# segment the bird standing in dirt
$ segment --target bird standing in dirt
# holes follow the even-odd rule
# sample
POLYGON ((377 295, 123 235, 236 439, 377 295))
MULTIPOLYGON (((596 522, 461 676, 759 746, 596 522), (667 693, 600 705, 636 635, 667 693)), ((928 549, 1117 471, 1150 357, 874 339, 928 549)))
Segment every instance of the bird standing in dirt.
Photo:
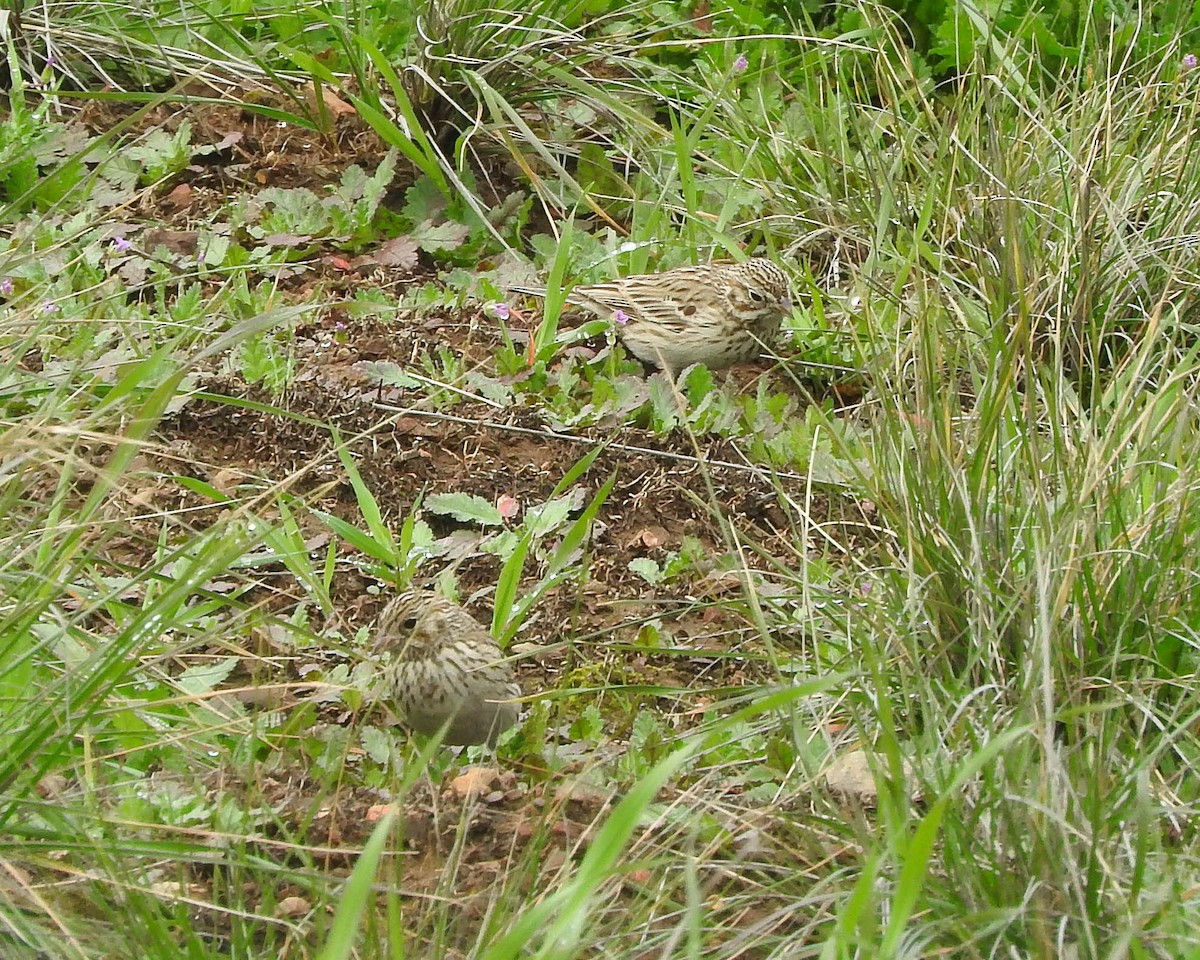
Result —
MULTIPOLYGON (((792 308, 787 279, 782 270, 769 259, 755 258, 741 263, 686 266, 655 274, 636 275, 605 283, 574 287, 566 301, 617 323, 617 333, 633 355, 648 363, 675 372, 699 361, 714 369, 753 359, 777 337, 783 319, 792 308)), ((513 286, 511 291, 544 297, 546 288, 513 286)))
POLYGON ((515 701, 521 694, 510 667, 493 638, 469 613, 444 597, 428 591, 413 590, 397 596, 384 608, 377 621, 376 650, 386 658, 385 689, 394 699, 403 722, 421 734, 435 734, 449 722, 443 742, 448 745, 495 744, 499 735, 517 722, 519 711, 515 701))

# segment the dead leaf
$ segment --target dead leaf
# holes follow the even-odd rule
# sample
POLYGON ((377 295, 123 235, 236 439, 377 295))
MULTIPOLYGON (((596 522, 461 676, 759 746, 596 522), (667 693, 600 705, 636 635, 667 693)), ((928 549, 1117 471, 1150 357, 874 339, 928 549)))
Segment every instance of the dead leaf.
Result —
POLYGON ((36 786, 37 792, 42 799, 61 800, 67 790, 68 782, 66 778, 59 774, 48 774, 40 779, 36 786))
POLYGON ((322 549, 333 539, 331 534, 327 531, 323 531, 305 539, 304 544, 305 551, 310 552, 322 549))
POLYGON ((833 385, 832 389, 840 404, 848 404, 855 403, 862 399, 864 393, 864 389, 862 383, 844 383, 833 385))
POLYGON ((217 471, 210 480, 210 485, 222 493, 229 494, 233 493, 241 482, 243 477, 243 471, 226 468, 217 471))
POLYGON ((933 424, 932 421, 918 414, 906 412, 902 412, 901 417, 909 421, 914 426, 922 430, 930 430, 933 424))
POLYGON ((667 530, 660 526, 652 526, 643 529, 638 534, 637 539, 642 545, 648 548, 655 549, 661 547, 670 542, 671 538, 667 530))
POLYGON ((131 504, 150 510, 154 509, 156 496, 163 488, 162 484, 157 484, 142 485, 132 489, 128 495, 128 499, 131 504))
POLYGON ((583 781, 576 780, 561 784, 555 791, 555 800, 560 803, 570 801, 582 804, 586 808, 598 809, 608 802, 613 796, 613 791, 609 789, 603 789, 583 781))
POLYGON ((377 804, 368 807, 365 817, 367 821, 372 823, 377 822, 390 813, 399 812, 399 807, 394 804, 377 804))
POLYGON ((460 797, 465 798, 482 794, 490 790, 499 778, 500 772, 497 768, 481 767, 469 767, 461 774, 453 779, 449 785, 452 791, 460 797))
POLYGON ((405 270, 413 270, 418 264, 419 249, 417 243, 409 236, 400 236, 391 239, 384 243, 374 252, 373 259, 381 266, 390 267, 405 270))
POLYGON ((225 694, 219 695, 210 699, 217 701, 228 699, 243 706, 259 710, 273 710, 280 709, 288 703, 290 698, 288 692, 280 686, 275 684, 242 687, 225 694))
MULTIPOLYGON (((321 85, 321 98, 323 106, 336 118, 343 116, 351 116, 357 113, 354 107, 339 97, 327 86, 321 85)), ((311 84, 305 92, 310 103, 315 103, 314 88, 311 84)))
POLYGON ((280 917, 295 918, 309 914, 312 905, 306 899, 296 896, 291 896, 283 899, 276 905, 275 916, 280 917))
POLYGON ((193 198, 193 189, 189 184, 181 183, 169 192, 163 199, 163 205, 177 211, 184 210, 191 206, 193 198))
POLYGON ((520 505, 518 500, 508 494, 501 494, 497 499, 496 506, 498 512, 503 519, 510 520, 516 517, 520 510, 520 505))
POLYGON ((411 235, 421 249, 430 252, 455 249, 463 244, 469 235, 469 228, 465 225, 454 223, 444 223, 435 225, 431 220, 425 220, 418 224, 413 230, 411 235))
POLYGON ((151 892, 160 897, 173 900, 187 897, 195 899, 202 899, 208 891, 203 884, 195 883, 186 883, 178 881, 159 881, 151 885, 151 892))
POLYGON ((198 231, 179 231, 162 228, 154 228, 145 232, 143 239, 144 246, 151 251, 161 246, 172 254, 184 256, 195 256, 198 248, 198 231))
POLYGON ((354 116, 357 112, 355 108, 349 103, 336 96, 332 91, 327 88, 324 94, 324 101, 330 112, 339 117, 344 116, 354 116))
POLYGON ((245 135, 243 131, 236 130, 228 133, 214 146, 217 151, 226 151, 243 140, 245 135))
MULTIPOLYGON (((878 800, 878 789, 875 771, 886 778, 889 768, 888 758, 881 754, 872 754, 860 749, 853 749, 839 756, 824 774, 825 785, 830 791, 847 799, 855 800, 866 806, 874 806, 878 800)), ((902 760, 903 775, 906 781, 912 781, 912 767, 906 760, 902 760)), ((911 796, 914 801, 920 800, 920 790, 913 784, 911 796)))
POLYGON ((279 247, 295 247, 312 242, 313 237, 305 235, 298 235, 287 233, 275 233, 264 237, 264 242, 270 246, 279 247))

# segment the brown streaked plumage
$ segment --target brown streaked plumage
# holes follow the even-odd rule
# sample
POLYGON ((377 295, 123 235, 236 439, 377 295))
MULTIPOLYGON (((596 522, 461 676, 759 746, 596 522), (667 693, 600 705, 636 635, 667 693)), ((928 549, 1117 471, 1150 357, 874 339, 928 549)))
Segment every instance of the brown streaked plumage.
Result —
MULTIPOLYGON (((655 274, 636 275, 605 283, 574 287, 566 301, 585 308, 603 318, 616 320, 618 334, 629 351, 645 362, 676 372, 699 361, 714 369, 753 359, 777 337, 783 319, 792 308, 786 274, 769 259, 756 258, 740 263, 687 266, 655 274)), ((545 288, 513 287, 514 292, 545 296, 545 288)))
POLYGON ((443 743, 453 745, 488 743, 494 746, 500 733, 517 723, 519 711, 515 701, 521 695, 510 667, 493 638, 469 613, 444 597, 428 591, 415 590, 398 595, 384 608, 377 621, 376 650, 392 660, 386 666, 385 690, 393 697, 402 720, 418 733, 435 734, 449 721, 443 743))

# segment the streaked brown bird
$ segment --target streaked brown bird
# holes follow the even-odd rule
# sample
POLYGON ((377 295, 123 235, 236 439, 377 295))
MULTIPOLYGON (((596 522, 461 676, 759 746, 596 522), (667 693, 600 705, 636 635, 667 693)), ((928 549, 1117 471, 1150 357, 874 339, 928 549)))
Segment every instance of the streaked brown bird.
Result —
MULTIPOLYGON (((740 263, 686 266, 655 274, 636 275, 605 283, 574 287, 566 301, 615 322, 618 335, 632 354, 647 363, 675 372, 699 361, 714 369, 753 359, 777 337, 783 319, 792 309, 787 276, 773 261, 757 257, 740 263)), ((511 291, 544 297, 545 288, 517 286, 511 291)))
POLYGON ((449 722, 443 742, 449 745, 487 744, 494 746, 499 735, 517 722, 519 711, 515 700, 522 696, 511 669, 494 639, 468 612, 444 597, 430 591, 412 590, 394 598, 379 615, 375 648, 385 659, 385 692, 393 698, 402 721, 419 733, 432 735, 449 722))

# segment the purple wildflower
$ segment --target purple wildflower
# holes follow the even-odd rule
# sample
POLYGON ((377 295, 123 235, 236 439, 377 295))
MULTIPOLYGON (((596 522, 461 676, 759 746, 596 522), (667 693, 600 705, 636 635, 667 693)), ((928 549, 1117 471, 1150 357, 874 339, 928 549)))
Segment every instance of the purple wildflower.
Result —
POLYGON ((500 320, 509 320, 511 313, 509 306, 504 302, 492 304, 490 308, 492 313, 500 320))
POLYGON ((614 316, 615 322, 619 325, 624 325, 629 322, 630 318, 623 310, 617 309, 614 316))
POLYGON ((336 321, 334 327, 335 331, 340 333, 346 331, 347 327, 345 323, 341 321, 336 321))
POLYGON ((734 71, 739 73, 745 71, 749 65, 748 57, 743 53, 738 55, 734 63, 733 68, 734 71))
POLYGON ((46 299, 42 304, 42 312, 45 314, 50 314, 58 312, 60 310, 60 306, 56 303, 46 299))
POLYGON ((118 252, 125 252, 132 248, 132 242, 121 236, 118 236, 113 238, 112 247, 118 252))
POLYGON ((1188 53, 1183 58, 1182 64, 1184 69, 1189 70, 1194 69, 1198 63, 1197 55, 1193 53, 1188 53))
POLYGON ((5 277, 0 282, 0 295, 6 296, 12 293, 14 286, 11 278, 5 277))

